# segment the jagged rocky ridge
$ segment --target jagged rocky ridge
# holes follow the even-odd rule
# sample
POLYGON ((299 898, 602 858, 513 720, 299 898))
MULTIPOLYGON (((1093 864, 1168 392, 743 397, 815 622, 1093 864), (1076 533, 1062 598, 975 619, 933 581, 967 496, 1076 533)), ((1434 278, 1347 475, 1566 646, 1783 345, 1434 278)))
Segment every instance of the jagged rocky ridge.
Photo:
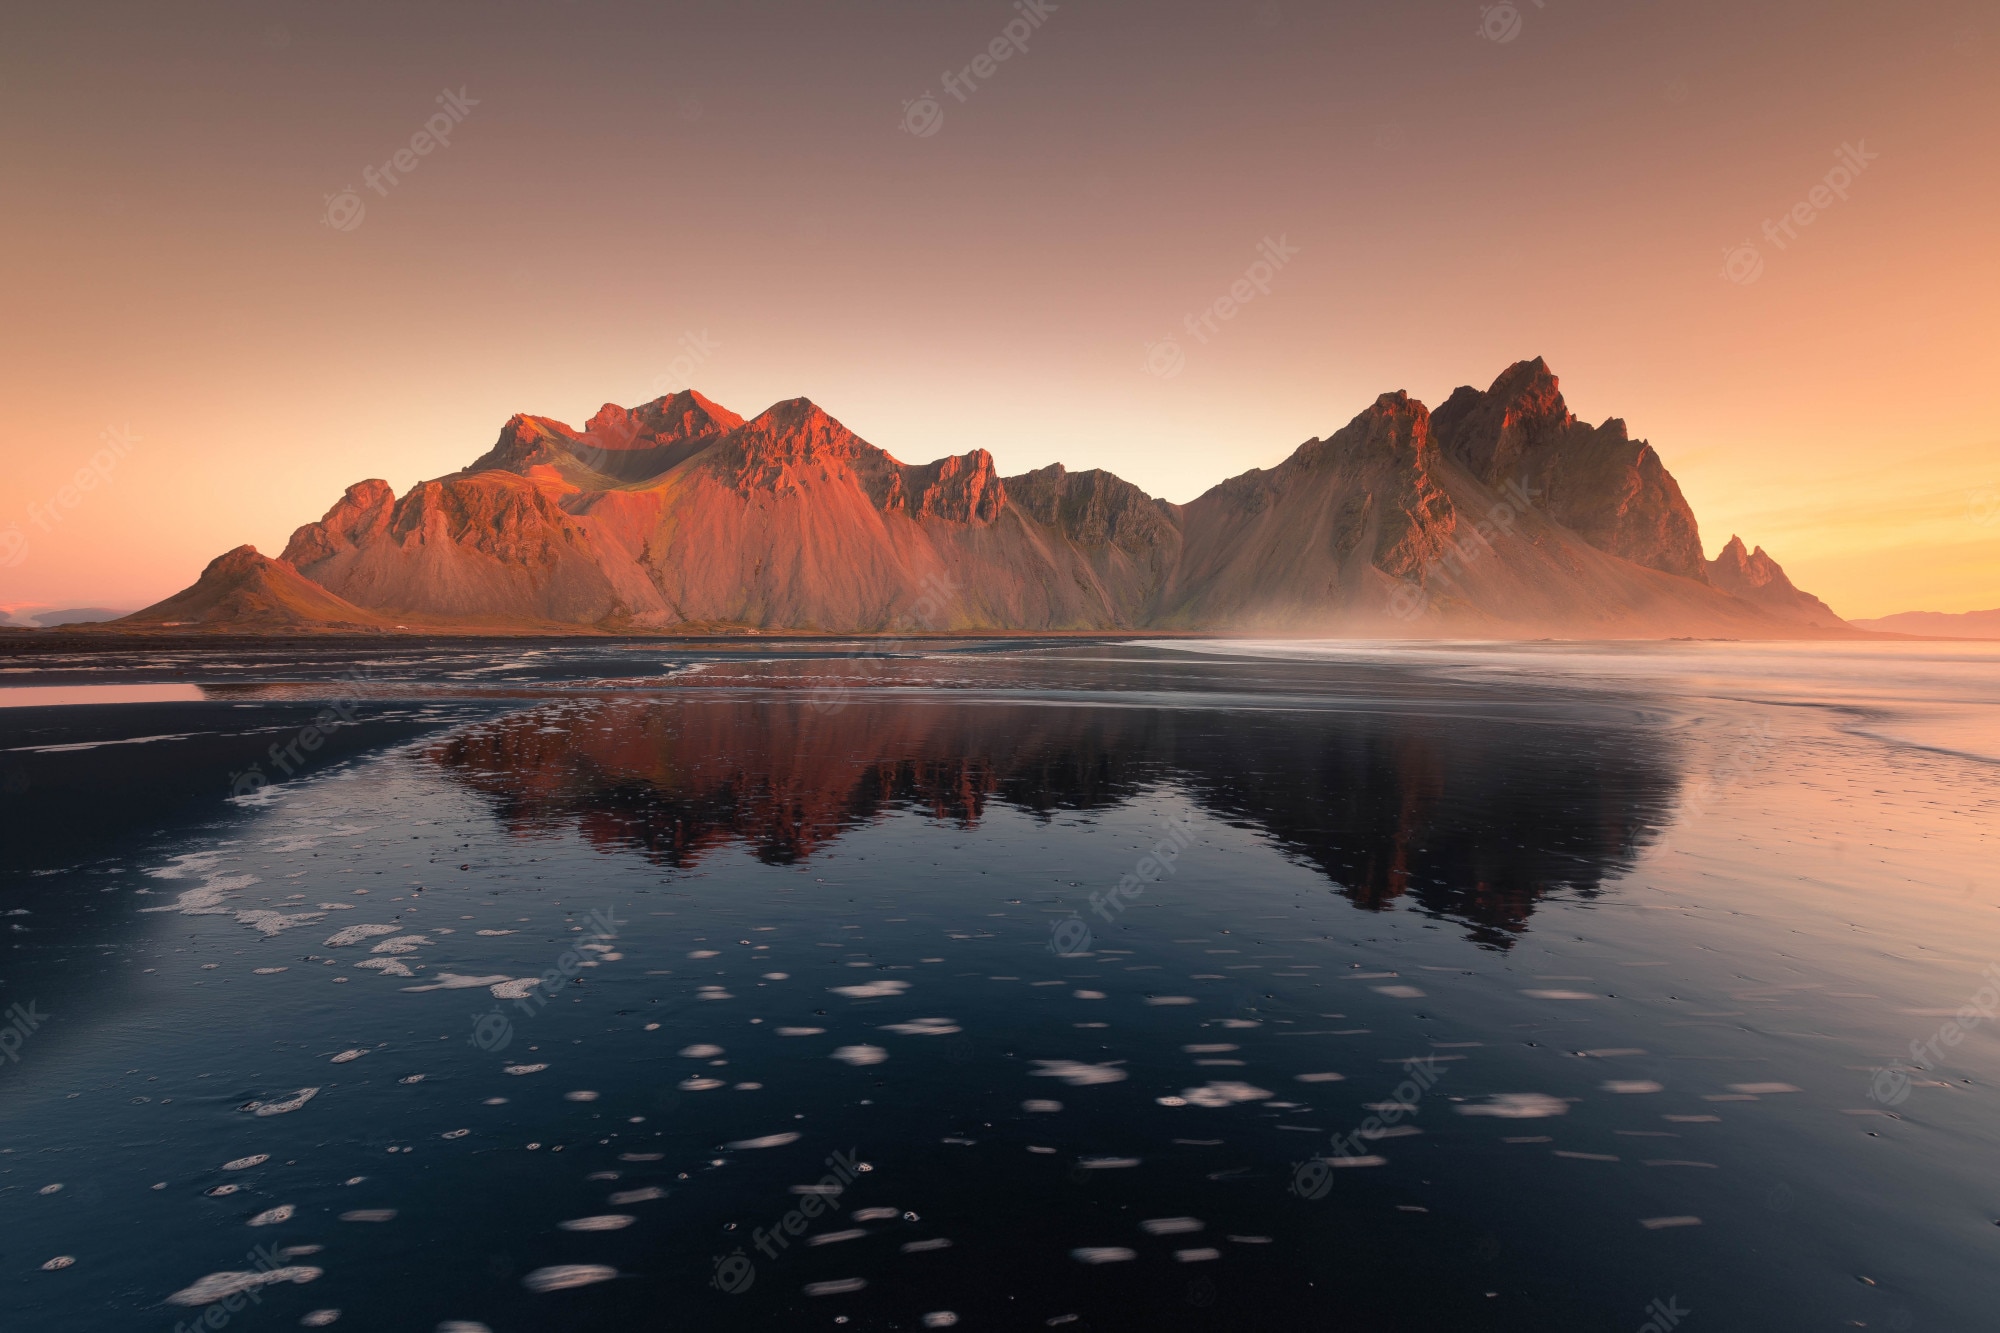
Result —
POLYGON ((121 623, 251 628, 306 626, 627 631, 787 630, 841 632, 1165 629, 1389 635, 1784 635, 1838 631, 1843 624, 1761 553, 1745 557, 1740 542, 1705 562, 1695 516, 1656 453, 1615 418, 1592 428, 1567 411, 1556 378, 1540 359, 1514 364, 1486 391, 1459 388, 1435 414, 1403 393, 1384 394, 1333 436, 1307 441, 1279 466, 1232 477, 1184 506, 1156 499, 1110 473, 1049 467, 1003 480, 984 449, 912 466, 865 442, 806 399, 787 400, 748 421, 689 390, 631 409, 606 404, 580 431, 548 418, 516 415, 473 466, 395 496, 385 481, 361 481, 271 562, 245 548, 213 564, 195 587, 121 623))

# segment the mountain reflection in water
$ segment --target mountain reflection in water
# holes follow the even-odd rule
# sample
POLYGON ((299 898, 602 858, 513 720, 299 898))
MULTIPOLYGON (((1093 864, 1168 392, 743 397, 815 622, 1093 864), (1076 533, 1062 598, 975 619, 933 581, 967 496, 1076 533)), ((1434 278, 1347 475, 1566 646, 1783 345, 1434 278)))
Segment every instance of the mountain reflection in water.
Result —
POLYGON ((994 801, 1040 816, 1108 810, 1161 788, 1175 790, 1216 817, 1262 832, 1360 908, 1380 912, 1405 901, 1427 915, 1463 924, 1480 944, 1506 948, 1544 896, 1565 891, 1588 898, 1631 867, 1635 854, 1670 815, 1679 782, 1668 741, 1642 727, 1298 706, 1231 708, 1062 705, 958 698, 826 700, 782 693, 566 702, 515 714, 454 734, 429 751, 445 772, 492 800, 503 823, 518 834, 573 823, 594 846, 638 851, 657 864, 684 870, 731 843, 774 865, 804 862, 856 827, 905 811, 970 828, 994 801))

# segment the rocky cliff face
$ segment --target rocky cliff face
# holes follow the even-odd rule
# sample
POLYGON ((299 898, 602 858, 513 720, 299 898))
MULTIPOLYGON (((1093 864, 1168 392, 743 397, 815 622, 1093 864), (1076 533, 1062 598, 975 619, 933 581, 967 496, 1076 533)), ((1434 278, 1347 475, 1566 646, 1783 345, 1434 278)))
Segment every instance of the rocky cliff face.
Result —
POLYGON ((1847 624, 1820 599, 1795 587, 1779 565, 1760 547, 1749 553, 1740 537, 1734 535, 1715 560, 1706 564, 1710 582, 1715 586, 1755 606, 1780 620, 1834 630, 1847 624))
POLYGON ((1629 440, 1624 421, 1613 417, 1593 429, 1568 411, 1557 379, 1540 358, 1511 365, 1484 394, 1468 386, 1458 388, 1434 416, 1434 428, 1444 453, 1491 489, 1515 482, 1538 494, 1541 511, 1598 549, 1646 567, 1704 582, 1706 575, 1696 519, 1679 488, 1649 443, 1629 440))
POLYGON ((749 421, 690 390, 629 409, 607 403, 581 431, 545 417, 515 416, 472 468, 395 495, 384 481, 359 482, 317 522, 298 529, 277 565, 354 611, 424 628, 721 630, 734 627, 851 632, 1169 628, 1370 634, 1780 635, 1840 627, 1823 605, 1794 589, 1761 552, 1719 569, 1703 560, 1695 518, 1655 452, 1614 419, 1594 428, 1575 421, 1547 367, 1539 359, 1513 365, 1484 392, 1462 387, 1434 414, 1402 392, 1385 394, 1329 438, 1308 440, 1280 465, 1231 478, 1183 507, 1155 499, 1110 473, 1050 467, 1003 480, 983 449, 912 466, 867 443, 807 399, 783 401, 749 421))

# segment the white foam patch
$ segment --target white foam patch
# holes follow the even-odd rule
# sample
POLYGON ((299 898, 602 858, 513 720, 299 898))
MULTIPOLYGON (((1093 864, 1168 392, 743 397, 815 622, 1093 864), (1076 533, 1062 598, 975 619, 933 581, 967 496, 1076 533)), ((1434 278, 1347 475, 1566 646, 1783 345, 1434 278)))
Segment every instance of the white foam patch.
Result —
POLYGON ((264 1211, 249 1219, 247 1225, 257 1227, 279 1224, 290 1220, 295 1214, 295 1206, 287 1204, 264 1211))
POLYGON ((358 943, 366 939, 387 935, 395 935, 401 927, 395 925, 376 923, 361 923, 350 927, 342 929, 326 939, 323 944, 330 947, 342 947, 358 943))
POLYGON ((166 866, 147 869, 145 873, 150 877, 164 879, 177 879, 207 873, 223 854, 220 850, 185 854, 172 858, 166 866))
POLYGON ((250 1102, 240 1109, 252 1111, 259 1117, 265 1117, 288 1113, 299 1109, 314 1098, 320 1090, 316 1087, 302 1088, 290 1098, 271 1102, 250 1102))
POLYGON ((1042 1067, 1032 1071, 1032 1076, 1059 1078, 1070 1086, 1090 1086, 1124 1081, 1128 1076, 1126 1071, 1112 1063, 1090 1064, 1069 1060, 1055 1060, 1037 1059, 1032 1062, 1042 1067))
POLYGON ((1136 1258, 1136 1252, 1130 1248, 1115 1246, 1099 1246, 1097 1247, 1079 1247, 1071 1250, 1071 1257, 1082 1263, 1093 1265, 1129 1261, 1136 1258))
POLYGON ((351 1048, 338 1053, 332 1057, 330 1062, 337 1064, 347 1063, 362 1057, 369 1053, 365 1048, 351 1048))
POLYGON ((637 1221, 635 1216, 624 1214, 605 1214, 566 1220, 558 1223, 560 1229, 573 1232, 595 1232, 621 1230, 637 1221))
POLYGON ((792 1130, 759 1137, 729 1142, 727 1146, 732 1149, 742 1150, 771 1148, 788 1145, 801 1139, 801 1134, 792 1130))
POLYGON ((1181 1095, 1185 1104, 1213 1108, 1271 1098, 1272 1092, 1241 1081, 1212 1081, 1202 1086, 1183 1089, 1181 1095))
POLYGON ((408 993, 422 993, 441 990, 484 988, 507 982, 514 979, 503 974, 487 976, 474 976, 442 971, 436 974, 436 980, 428 985, 401 988, 408 993))
POLYGON ((393 976, 403 978, 413 978, 416 974, 405 962, 395 958, 370 958, 357 962, 354 966, 359 970, 375 970, 386 976, 393 976))
POLYGON ((250 926, 266 936, 276 935, 285 930, 315 923, 323 917, 324 913, 315 912, 294 914, 288 914, 266 909, 254 909, 237 912, 235 919, 238 923, 250 926))
POLYGON ((831 1058, 842 1061, 852 1066, 859 1067, 870 1066, 884 1062, 889 1058, 887 1051, 880 1047, 866 1044, 841 1046, 831 1053, 831 1058))
POLYGON ((1505 1093, 1493 1095, 1488 1102, 1459 1104, 1454 1108, 1460 1115, 1515 1119, 1547 1118, 1566 1114, 1570 1106, 1563 1099, 1542 1093, 1505 1093))
POLYGON ((834 993, 853 998, 880 998, 898 996, 909 989, 910 983, 897 979, 885 979, 877 981, 849 986, 828 988, 834 993))
POLYGON ((948 1035, 961 1032, 963 1028, 947 1018, 920 1018, 906 1022, 886 1025, 880 1025, 882 1029, 902 1035, 948 1035))
POLYGON ((523 1076, 542 1072, 548 1069, 549 1065, 545 1063, 534 1063, 530 1064, 520 1064, 505 1066, 503 1072, 510 1075, 523 1076))
POLYGON ((233 893, 260 882, 257 876, 250 874, 212 875, 202 886, 179 894, 173 904, 160 907, 144 908, 141 912, 179 912, 186 915, 215 915, 226 914, 231 910, 220 905, 223 899, 233 893))
POLYGON ((576 1288, 611 1280, 618 1276, 617 1269, 604 1265, 573 1264, 545 1267, 532 1271, 522 1279, 522 1285, 532 1292, 545 1293, 576 1288))
POLYGON ((288 1266, 275 1269, 258 1271, 225 1271, 212 1273, 166 1298, 167 1303, 182 1306, 202 1306, 270 1284, 285 1282, 300 1284, 308 1283, 322 1276, 323 1269, 309 1266, 288 1266))

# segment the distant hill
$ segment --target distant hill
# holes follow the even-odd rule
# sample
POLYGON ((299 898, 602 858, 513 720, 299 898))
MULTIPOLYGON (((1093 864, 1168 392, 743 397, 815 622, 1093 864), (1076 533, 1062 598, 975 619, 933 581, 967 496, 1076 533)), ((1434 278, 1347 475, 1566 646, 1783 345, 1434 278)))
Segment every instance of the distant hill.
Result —
POLYGON ((1384 394, 1335 433, 1303 443, 1279 466, 1242 473, 1182 506, 1155 498, 1110 473, 1050 467, 1004 479, 984 449, 912 466, 869 444, 805 398, 782 402, 749 421, 690 390, 630 409, 607 404, 580 430, 547 418, 516 415, 472 467, 396 495, 385 481, 361 481, 272 561, 246 547, 218 560, 189 591, 117 623, 120 629, 186 624, 218 629, 385 626, 415 630, 952 632, 1164 629, 1398 637, 1793 637, 1852 632, 1817 599, 1794 588, 1773 559, 1733 541, 1719 563, 1704 561, 1696 517, 1657 453, 1615 417, 1592 427, 1568 411, 1555 376, 1540 358, 1511 365, 1487 390, 1460 387, 1435 414, 1403 392, 1384 394))
POLYGON ((2000 639, 2000 609, 1962 613, 1906 612, 1879 618, 1854 620, 1850 624, 1866 630, 1935 637, 2000 639))
POLYGON ((95 623, 113 620, 132 614, 132 611, 92 607, 37 613, 27 618, 44 628, 70 624, 95 623))
POLYGON ((191 588, 118 622, 121 627, 229 629, 243 631, 293 631, 305 629, 380 630, 390 627, 381 616, 354 606, 305 577, 288 564, 268 559, 247 544, 214 559, 191 588))

